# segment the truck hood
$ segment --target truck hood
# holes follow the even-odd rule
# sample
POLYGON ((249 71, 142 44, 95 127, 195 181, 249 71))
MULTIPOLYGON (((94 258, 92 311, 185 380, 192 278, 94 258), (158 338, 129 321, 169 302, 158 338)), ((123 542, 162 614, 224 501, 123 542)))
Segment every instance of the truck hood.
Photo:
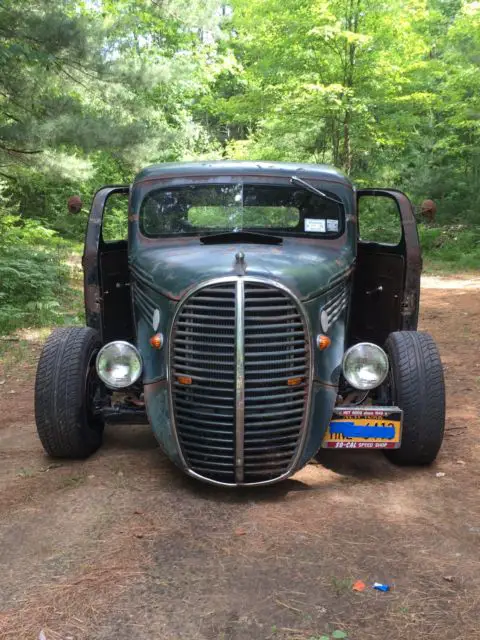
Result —
POLYGON ((173 300, 179 300, 193 286, 214 278, 243 275, 267 278, 285 285, 302 301, 316 296, 339 280, 352 267, 353 253, 342 237, 336 240, 313 240, 306 238, 284 238, 283 244, 275 246, 262 244, 233 242, 226 244, 202 245, 197 237, 177 240, 136 247, 131 259, 132 275, 173 300), (236 256, 241 252, 245 258, 239 262, 236 256))

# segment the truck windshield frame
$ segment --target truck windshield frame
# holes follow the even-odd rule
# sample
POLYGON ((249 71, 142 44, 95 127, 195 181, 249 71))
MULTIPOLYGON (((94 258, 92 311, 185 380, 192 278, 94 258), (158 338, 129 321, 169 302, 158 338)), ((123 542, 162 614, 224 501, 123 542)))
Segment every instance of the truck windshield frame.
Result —
POLYGON ((340 237, 345 232, 345 205, 332 194, 330 199, 325 199, 301 186, 258 183, 245 183, 240 181, 220 183, 197 183, 155 188, 144 195, 139 212, 139 224, 142 235, 151 238, 190 236, 206 237, 210 234, 247 231, 286 237, 308 237, 331 239, 340 237))

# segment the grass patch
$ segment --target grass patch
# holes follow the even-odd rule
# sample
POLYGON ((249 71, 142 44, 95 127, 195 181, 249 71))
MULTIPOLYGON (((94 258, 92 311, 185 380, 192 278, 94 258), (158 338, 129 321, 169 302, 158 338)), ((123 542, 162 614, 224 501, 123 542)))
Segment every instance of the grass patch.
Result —
POLYGON ((0 340, 0 361, 5 368, 6 369, 12 367, 12 366, 31 358, 31 344, 26 340, 22 340, 18 338, 13 338, 10 340, 0 340))
POLYGON ((353 580, 349 578, 342 578, 332 577, 331 579, 332 585, 334 589, 336 594, 339 596, 348 592, 352 590, 353 580))
POLYGON ((68 489, 77 487, 85 483, 87 478, 86 475, 76 475, 72 476, 69 476, 62 479, 61 484, 61 488, 68 489))
POLYGON ((24 468, 22 467, 17 474, 18 477, 25 478, 30 478, 36 475, 36 471, 30 468, 24 468))
POLYGON ((425 271, 432 272, 453 273, 478 271, 480 267, 480 227, 474 226, 457 225, 440 227, 430 227, 419 225, 419 234, 425 266, 425 271))

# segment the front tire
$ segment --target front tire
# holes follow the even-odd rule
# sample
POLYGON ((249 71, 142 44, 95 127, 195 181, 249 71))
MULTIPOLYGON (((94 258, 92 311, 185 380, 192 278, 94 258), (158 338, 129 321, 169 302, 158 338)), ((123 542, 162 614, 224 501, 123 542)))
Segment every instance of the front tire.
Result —
POLYGON ((38 363, 35 386, 35 416, 38 434, 46 453, 53 457, 68 458, 86 458, 98 449, 102 442, 104 422, 93 414, 93 392, 97 383, 95 367, 95 358, 101 346, 101 342, 98 333, 91 328, 81 327, 68 327, 54 330, 45 343, 38 363))
POLYGON ((438 350, 433 339, 429 334, 412 331, 391 333, 384 347, 389 357, 391 369, 387 383, 389 398, 393 405, 397 406, 403 410, 403 421, 402 442, 400 449, 384 451, 388 458, 397 465, 429 465, 436 459, 443 440, 445 420, 445 391, 443 369, 438 350))

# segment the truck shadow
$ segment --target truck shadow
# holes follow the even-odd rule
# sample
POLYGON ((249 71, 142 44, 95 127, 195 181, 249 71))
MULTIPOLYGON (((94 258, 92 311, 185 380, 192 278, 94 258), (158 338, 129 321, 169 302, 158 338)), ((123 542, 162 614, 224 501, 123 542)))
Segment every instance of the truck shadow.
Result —
POLYGON ((308 485, 298 480, 291 478, 277 484, 265 486, 232 488, 212 485, 199 481, 186 475, 180 469, 175 469, 176 479, 181 488, 200 498, 217 502, 241 504, 245 505, 250 503, 283 501, 292 493, 308 491, 312 488, 308 485))
POLYGON ((158 445, 151 429, 148 425, 112 425, 110 424, 106 426, 104 433, 104 441, 102 449, 113 451, 117 450, 146 451, 158 449, 158 445))
POLYGON ((147 466, 155 465, 159 474, 159 482, 164 483, 166 478, 176 487, 200 498, 217 502, 243 504, 251 502, 274 502, 284 500, 306 492, 321 492, 327 490, 338 489, 353 482, 365 483, 393 479, 416 472, 412 469, 401 469, 391 464, 381 452, 357 451, 339 451, 321 450, 309 464, 291 478, 277 484, 253 487, 232 488, 212 485, 190 477, 174 465, 160 449, 148 425, 107 426, 103 450, 110 456, 122 452, 131 451, 141 455, 148 454, 147 466))
POLYGON ((387 479, 395 476, 398 472, 398 467, 394 466, 381 452, 363 451, 334 451, 325 449, 321 449, 315 457, 314 463, 323 467, 340 475, 364 480, 377 479, 387 479))
POLYGON ((232 488, 210 485, 189 477, 170 463, 175 478, 171 478, 178 487, 198 497, 209 501, 242 504, 263 502, 271 503, 294 499, 298 496, 310 493, 330 493, 334 491, 346 491, 351 484, 366 484, 402 477, 407 473, 415 473, 412 469, 406 470, 393 466, 381 453, 363 452, 336 452, 322 451, 317 458, 292 477, 280 483, 266 486, 232 488))

